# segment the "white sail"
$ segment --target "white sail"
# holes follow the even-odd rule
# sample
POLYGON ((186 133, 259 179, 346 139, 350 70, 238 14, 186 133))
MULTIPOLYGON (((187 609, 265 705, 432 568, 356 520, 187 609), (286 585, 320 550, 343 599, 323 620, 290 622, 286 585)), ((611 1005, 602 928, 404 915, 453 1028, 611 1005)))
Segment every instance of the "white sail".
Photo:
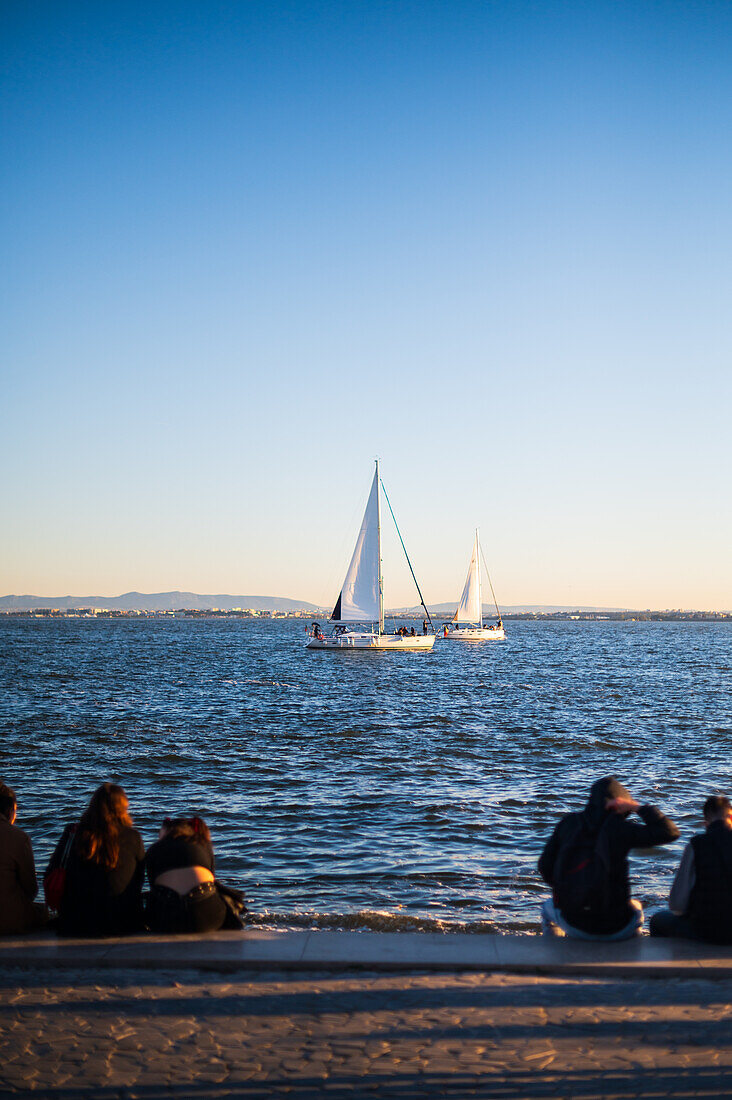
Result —
POLYGON ((482 625, 482 599, 480 577, 479 541, 477 531, 469 569, 459 605, 453 620, 458 623, 478 623, 482 625))
POLYGON ((380 525, 378 471, 377 467, 365 512, 353 555, 342 589, 330 618, 342 622, 370 622, 375 623, 380 621, 380 525))

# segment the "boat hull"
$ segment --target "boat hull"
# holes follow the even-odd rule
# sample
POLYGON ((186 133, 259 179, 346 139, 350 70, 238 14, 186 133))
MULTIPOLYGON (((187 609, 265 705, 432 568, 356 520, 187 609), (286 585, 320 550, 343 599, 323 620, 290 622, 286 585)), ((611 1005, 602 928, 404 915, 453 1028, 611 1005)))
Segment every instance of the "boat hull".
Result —
POLYGON ((448 631, 443 636, 443 640, 466 641, 481 641, 505 640, 505 629, 502 627, 498 629, 484 628, 460 628, 448 631))
POLYGON ((435 635, 423 635, 409 636, 380 634, 369 632, 349 632, 340 636, 311 637, 306 644, 306 648, 316 650, 345 651, 365 651, 425 652, 432 650, 435 640, 435 635))

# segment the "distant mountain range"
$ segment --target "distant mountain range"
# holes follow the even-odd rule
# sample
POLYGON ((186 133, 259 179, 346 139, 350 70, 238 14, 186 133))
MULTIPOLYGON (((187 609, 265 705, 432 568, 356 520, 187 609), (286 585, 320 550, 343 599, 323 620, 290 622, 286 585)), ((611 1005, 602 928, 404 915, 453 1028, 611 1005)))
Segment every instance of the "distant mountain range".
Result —
MULTIPOLYGON (((217 609, 224 611, 239 609, 251 609, 257 611, 304 611, 322 615, 329 613, 330 607, 325 609, 314 604, 282 597, 269 596, 221 594, 201 594, 176 590, 159 593, 128 592, 116 597, 90 596, 66 596, 58 597, 27 595, 8 595, 0 597, 0 612, 25 611, 47 608, 63 611, 71 611, 82 608, 94 608, 111 611, 173 611, 185 609, 203 611, 217 609)), ((566 613, 596 613, 631 612, 639 609, 568 605, 527 605, 502 606, 502 611, 507 614, 535 613, 539 614, 566 613)), ((430 613, 436 617, 447 618, 455 614, 456 602, 429 605, 430 613)), ((420 606, 387 609, 386 614, 391 617, 403 615, 410 616, 424 614, 420 606)), ((484 604, 484 617, 491 619, 495 614, 493 605, 484 604)))
POLYGON ((213 609, 230 610, 237 608, 261 611, 318 611, 317 607, 309 603, 280 597, 249 595, 205 594, 177 591, 150 594, 135 592, 129 592, 116 597, 88 596, 71 596, 55 597, 28 595, 9 595, 0 597, 0 611, 23 611, 47 608, 62 610, 75 610, 81 608, 96 608, 106 610, 135 611, 169 611, 188 609, 205 611, 213 609))

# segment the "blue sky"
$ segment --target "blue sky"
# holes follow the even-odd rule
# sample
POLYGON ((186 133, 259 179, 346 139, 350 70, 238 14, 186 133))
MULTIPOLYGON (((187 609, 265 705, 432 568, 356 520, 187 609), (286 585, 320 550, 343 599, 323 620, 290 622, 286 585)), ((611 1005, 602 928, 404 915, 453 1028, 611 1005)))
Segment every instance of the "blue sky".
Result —
MULTIPOLYGON (((407 3, 5 4, 1 29, 4 149, 0 326, 3 333, 1 590, 47 594, 183 589, 278 594, 327 603, 335 596, 350 554, 376 453, 428 600, 457 598, 478 524, 502 601, 654 607, 732 607, 730 481, 732 9, 727 3, 407 3)), ((405 572, 395 566, 386 602, 412 602, 405 572)))

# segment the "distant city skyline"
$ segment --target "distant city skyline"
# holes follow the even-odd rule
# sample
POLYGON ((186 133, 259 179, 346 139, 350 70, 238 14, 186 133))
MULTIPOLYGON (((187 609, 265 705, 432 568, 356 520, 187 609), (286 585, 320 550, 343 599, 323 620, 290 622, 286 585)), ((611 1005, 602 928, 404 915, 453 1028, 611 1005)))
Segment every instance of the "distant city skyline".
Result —
MULTIPOLYGON (((427 602, 457 600, 478 525, 500 603, 511 605, 732 609, 729 411, 732 406, 732 205, 732 9, 727 3, 465 3, 180 5, 122 5, 6 5, 0 16, 6 158, 0 218, 6 257, 0 277, 2 343, 0 593, 260 592, 328 607, 338 594, 357 533, 376 455, 427 602)), ((383 550, 387 606, 413 606, 415 592, 392 531, 383 550)))

